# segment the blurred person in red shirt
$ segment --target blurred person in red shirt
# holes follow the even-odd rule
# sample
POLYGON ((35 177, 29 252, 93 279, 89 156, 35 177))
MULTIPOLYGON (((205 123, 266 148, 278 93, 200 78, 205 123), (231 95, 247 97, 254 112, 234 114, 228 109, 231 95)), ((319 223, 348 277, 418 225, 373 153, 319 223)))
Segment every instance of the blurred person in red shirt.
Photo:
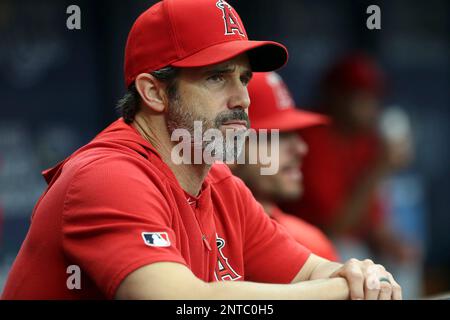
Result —
MULTIPOLYGON (((323 125, 328 122, 328 118, 311 112, 296 110, 294 102, 286 86, 280 76, 274 72, 268 73, 255 73, 248 87, 251 104, 249 110, 249 115, 251 126, 254 130, 265 129, 269 130, 276 129, 280 130, 279 141, 278 170, 275 174, 263 175, 260 169, 265 166, 259 157, 257 164, 250 164, 248 160, 243 164, 234 164, 230 166, 234 174, 243 179, 254 195, 264 208, 266 213, 273 219, 286 228, 296 241, 308 248, 314 253, 327 259, 334 261, 338 261, 338 256, 333 244, 320 229, 295 216, 284 213, 276 204, 276 200, 294 200, 299 198, 303 191, 300 165, 308 149, 298 132, 299 129, 323 125)), ((258 153, 257 148, 261 148, 261 144, 250 140, 246 150, 246 157, 251 152, 258 153)), ((270 140, 268 134, 268 150, 271 150, 270 144, 275 142, 270 140)))
POLYGON ((365 244, 373 253, 392 256, 402 261, 412 258, 414 250, 404 243, 389 227, 386 221, 384 205, 388 199, 381 199, 377 191, 382 179, 391 173, 404 167, 411 161, 411 144, 407 138, 395 141, 384 139, 377 129, 381 100, 385 92, 385 76, 372 59, 362 54, 352 54, 337 62, 326 74, 321 84, 320 111, 332 118, 331 125, 307 128, 301 131, 302 135, 310 150, 303 162, 304 181, 305 191, 303 197, 297 200, 280 204, 282 208, 318 226, 333 238, 339 238, 365 244))

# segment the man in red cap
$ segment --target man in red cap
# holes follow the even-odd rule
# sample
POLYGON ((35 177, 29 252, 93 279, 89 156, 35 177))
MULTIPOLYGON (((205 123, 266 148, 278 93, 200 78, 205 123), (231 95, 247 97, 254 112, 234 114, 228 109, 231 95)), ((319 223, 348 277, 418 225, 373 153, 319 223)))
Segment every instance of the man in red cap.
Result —
MULTIPOLYGON (((286 231, 268 217, 241 180, 233 176, 225 164, 173 162, 173 151, 178 144, 174 137, 195 135, 195 121, 207 130, 232 131, 238 137, 244 135, 249 125, 246 111, 250 103, 247 88, 253 71, 269 71, 283 66, 287 59, 287 50, 281 45, 273 42, 248 40, 242 21, 232 7, 223 0, 166 0, 153 5, 137 19, 129 34, 125 55, 125 82, 130 91, 120 103, 123 117, 104 130, 92 141, 55 167, 43 173, 49 185, 35 207, 30 229, 9 275, 3 295, 7 299, 112 299, 291 299, 310 298, 401 299, 401 288, 384 268, 369 261, 350 260, 343 265, 318 257, 292 239, 286 231)), ((199 144, 193 139, 193 151, 207 149, 213 141, 203 141, 199 144)))
MULTIPOLYGON (((307 152, 308 148, 298 133, 299 129, 322 125, 328 122, 326 117, 316 114, 296 109, 291 95, 281 77, 275 72, 269 73, 255 73, 248 87, 251 104, 249 115, 252 129, 279 130, 280 138, 272 143, 278 143, 278 171, 274 174, 261 174, 261 167, 268 166, 261 161, 253 164, 248 161, 241 165, 231 165, 232 172, 243 180, 269 216, 287 229, 290 234, 300 243, 317 255, 332 261, 338 261, 337 253, 332 243, 319 229, 297 217, 282 212, 275 203, 281 200, 287 201, 299 199, 302 193, 302 175, 300 167, 303 158, 307 152)), ((245 154, 247 158, 251 152, 257 153, 258 141, 250 140, 245 154)), ((267 149, 271 149, 272 141, 268 140, 267 149)))
MULTIPOLYGON (((408 144, 392 143, 382 140, 377 128, 380 104, 385 87, 385 80, 381 70, 371 58, 359 53, 346 56, 331 67, 323 79, 320 105, 321 111, 332 118, 332 125, 304 129, 301 133, 311 150, 303 161, 305 193, 303 197, 293 202, 281 204, 282 208, 318 226, 336 240, 342 240, 343 248, 354 248, 348 251, 352 255, 358 252, 363 255, 372 255, 367 249, 367 244, 377 253, 389 254, 401 259, 408 259, 414 251, 400 241, 388 227, 384 215, 383 202, 377 193, 377 189, 385 176, 394 170, 402 167, 409 162, 410 154, 408 144)), ((342 256, 348 256, 342 251, 342 256)))

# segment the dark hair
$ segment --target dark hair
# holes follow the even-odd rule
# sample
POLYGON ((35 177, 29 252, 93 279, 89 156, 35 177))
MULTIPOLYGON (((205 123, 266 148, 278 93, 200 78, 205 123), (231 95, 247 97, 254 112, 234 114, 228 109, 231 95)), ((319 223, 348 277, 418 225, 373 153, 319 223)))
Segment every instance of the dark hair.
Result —
MULTIPOLYGON (((138 92, 134 83, 129 86, 127 91, 123 97, 119 100, 116 107, 119 113, 123 118, 126 123, 130 124, 133 122, 136 115, 140 109, 141 98, 138 92)), ((167 86, 167 92, 169 99, 173 98, 176 94, 176 77, 178 74, 179 69, 169 66, 149 73, 160 81, 165 82, 167 86)))

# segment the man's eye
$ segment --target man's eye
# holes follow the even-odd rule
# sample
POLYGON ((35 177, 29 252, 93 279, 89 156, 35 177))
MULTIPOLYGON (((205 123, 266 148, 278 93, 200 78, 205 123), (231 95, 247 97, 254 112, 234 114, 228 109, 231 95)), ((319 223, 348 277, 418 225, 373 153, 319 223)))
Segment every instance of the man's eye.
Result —
POLYGON ((215 82, 220 82, 224 80, 224 76, 221 74, 216 74, 211 76, 206 80, 210 81, 215 82))
POLYGON ((244 77, 241 77, 241 81, 245 87, 246 86, 249 84, 251 78, 246 76, 242 76, 244 77))

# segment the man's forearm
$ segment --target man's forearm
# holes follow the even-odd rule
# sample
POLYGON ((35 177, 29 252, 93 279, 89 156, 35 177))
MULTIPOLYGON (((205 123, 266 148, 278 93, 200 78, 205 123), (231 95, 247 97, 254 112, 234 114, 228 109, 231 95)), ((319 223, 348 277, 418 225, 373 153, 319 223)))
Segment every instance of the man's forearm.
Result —
POLYGON ((292 283, 298 283, 304 281, 330 278, 332 274, 343 266, 342 264, 334 262, 328 260, 311 253, 307 260, 304 264, 299 272, 293 280, 292 283))
POLYGON ((322 279, 330 278, 332 274, 343 266, 341 263, 332 262, 330 261, 324 260, 324 261, 317 265, 317 266, 313 271, 309 279, 311 280, 322 279))
POLYGON ((321 279, 301 282, 290 284, 268 284, 262 283, 231 281, 207 283, 208 289, 204 292, 207 296, 197 297, 193 299, 212 299, 225 300, 241 299, 282 300, 297 300, 301 299, 312 300, 326 299, 337 300, 342 300, 349 299, 349 290, 347 282, 344 278, 334 278, 332 279, 321 279))
POLYGON ((289 284, 273 284, 242 281, 231 281, 205 282, 199 279, 185 266, 177 263, 167 262, 158 262, 138 269, 130 274, 121 284, 116 293, 116 299, 178 299, 197 300, 210 299, 231 300, 246 299, 250 300, 301 299, 349 299, 349 290, 346 280, 342 278, 324 279, 309 281, 301 281, 289 284))

